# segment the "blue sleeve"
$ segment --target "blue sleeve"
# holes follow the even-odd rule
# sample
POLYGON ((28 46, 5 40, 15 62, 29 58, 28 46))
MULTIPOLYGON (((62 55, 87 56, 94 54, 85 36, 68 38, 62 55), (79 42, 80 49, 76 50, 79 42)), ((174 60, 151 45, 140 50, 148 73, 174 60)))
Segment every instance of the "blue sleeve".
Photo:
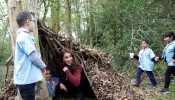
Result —
POLYGON ((37 51, 33 51, 33 52, 29 54, 29 59, 36 65, 42 69, 46 67, 45 63, 40 59, 36 52, 37 51))
POLYGON ((32 40, 31 40, 26 36, 24 36, 22 40, 21 38, 18 42, 17 40, 17 44, 21 50, 22 51, 28 55, 28 57, 30 53, 36 50, 34 44, 32 40))

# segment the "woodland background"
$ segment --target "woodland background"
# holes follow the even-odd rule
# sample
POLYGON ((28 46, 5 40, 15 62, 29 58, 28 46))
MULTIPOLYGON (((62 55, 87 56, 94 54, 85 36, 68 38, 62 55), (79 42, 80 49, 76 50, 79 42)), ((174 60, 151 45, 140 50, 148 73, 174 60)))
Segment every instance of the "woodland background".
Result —
MULTIPOLYGON (((129 53, 133 52, 137 55, 140 49, 140 43, 142 39, 146 39, 150 40, 150 47, 154 52, 157 56, 161 56, 162 50, 166 44, 163 40, 162 35, 166 32, 172 31, 175 32, 175 0, 38 0, 37 17, 41 20, 47 24, 51 29, 55 29, 58 34, 72 39, 80 43, 88 45, 90 47, 97 48, 111 56, 111 60, 116 67, 120 73, 126 74, 129 78, 135 78, 135 76, 138 64, 139 64, 137 60, 129 59, 129 53)), ((0 72, 1 84, 5 81, 3 80, 4 76, 3 74, 5 69, 4 62, 9 58, 12 53, 12 48, 10 35, 9 30, 9 21, 7 9, 7 4, 8 0, 1 0, 0 3, 0 68, 1 68, 0 72)), ((162 61, 161 62, 154 64, 154 72, 158 81, 161 88, 164 81, 164 73, 166 68, 166 64, 162 61)), ((145 74, 142 79, 147 80, 142 84, 150 84, 148 79, 145 74)), ((172 77, 172 83, 170 87, 170 91, 174 91, 173 87, 175 82, 175 81, 172 77)), ((9 75, 9 79, 13 76, 12 71, 9 75)), ((13 70, 13 60, 11 63, 11 67, 13 70)), ((175 97, 170 94, 168 98, 175 97)))

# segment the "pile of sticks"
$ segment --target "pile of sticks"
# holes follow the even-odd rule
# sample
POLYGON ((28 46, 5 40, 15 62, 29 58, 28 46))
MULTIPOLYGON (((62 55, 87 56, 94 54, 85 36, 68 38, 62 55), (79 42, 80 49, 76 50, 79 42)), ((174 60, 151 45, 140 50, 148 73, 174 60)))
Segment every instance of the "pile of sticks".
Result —
POLYGON ((132 87, 124 82, 123 79, 122 75, 120 75, 110 61, 109 56, 99 50, 92 48, 89 47, 83 44, 75 42, 68 38, 64 38, 64 37, 58 35, 54 30, 50 30, 47 26, 40 21, 38 21, 39 42, 41 51, 42 58, 45 62, 50 68, 52 73, 52 76, 59 77, 59 72, 61 72, 59 68, 60 56, 60 51, 64 48, 68 48, 72 50, 76 55, 79 60, 83 66, 83 70, 88 79, 89 82, 98 100, 134 100, 132 99, 142 100, 141 95, 135 92, 132 87))

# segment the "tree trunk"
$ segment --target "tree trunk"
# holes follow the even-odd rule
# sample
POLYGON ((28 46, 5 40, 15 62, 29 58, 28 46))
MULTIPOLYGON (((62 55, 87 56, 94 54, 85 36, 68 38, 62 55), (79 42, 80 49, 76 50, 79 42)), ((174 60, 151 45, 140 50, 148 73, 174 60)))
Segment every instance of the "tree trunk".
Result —
POLYGON ((54 28, 59 35, 60 29, 60 20, 59 16, 60 8, 60 0, 55 0, 57 1, 52 1, 51 12, 51 20, 52 24, 52 28, 53 30, 54 28))
MULTIPOLYGON (((37 17, 36 16, 37 0, 8 0, 8 11, 9 19, 10 27, 10 31, 12 46, 13 57, 15 57, 15 46, 17 34, 16 31, 17 33, 18 26, 17 28, 16 17, 17 13, 22 10, 27 10, 31 12, 32 12, 33 16, 36 20, 37 17)), ((49 100, 49 96, 47 87, 46 85, 45 76, 43 76, 44 80, 43 80, 42 84, 36 85, 37 86, 36 89, 37 87, 36 96, 36 100, 49 100)), ((39 46, 38 37, 38 33, 37 26, 36 24, 35 30, 32 34, 36 41, 39 46)), ((15 99, 17 100, 21 100, 21 98, 19 94, 19 91, 18 94, 15 99)))
POLYGON ((46 18, 47 12, 48 14, 48 9, 50 5, 50 0, 44 0, 43 4, 44 2, 44 10, 45 8, 44 15, 42 21, 44 22, 46 18))
POLYGON ((71 38, 72 38, 71 27, 71 1, 70 0, 66 0, 67 7, 66 5, 67 12, 67 16, 68 26, 67 25, 68 31, 68 37, 71 38))
POLYGON ((77 35, 77 40, 80 39, 81 29, 80 25, 81 21, 81 17, 79 9, 80 9, 80 5, 78 3, 81 1, 79 0, 75 0, 76 11, 75 15, 76 14, 75 16, 77 17, 76 21, 77 31, 76 29, 77 32, 76 37, 77 35))
MULTIPOLYGON (((90 34, 90 45, 92 48, 94 44, 93 41, 93 16, 91 11, 90 13, 90 18, 89 22, 90 34)), ((89 5, 91 10, 92 9, 93 1, 94 0, 89 0, 89 5)))

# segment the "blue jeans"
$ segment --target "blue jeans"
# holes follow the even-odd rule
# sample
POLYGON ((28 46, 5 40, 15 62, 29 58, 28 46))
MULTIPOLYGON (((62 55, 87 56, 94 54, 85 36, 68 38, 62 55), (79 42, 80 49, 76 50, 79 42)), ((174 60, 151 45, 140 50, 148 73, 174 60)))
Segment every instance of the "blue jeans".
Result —
POLYGON ((31 83, 33 84, 19 85, 17 85, 18 88, 20 92, 20 94, 22 98, 22 100, 35 100, 35 92, 34 94, 35 90, 35 83, 31 83))
MULTIPOLYGON (((152 72, 153 71, 146 71, 146 75, 147 74, 149 78, 152 83, 153 87, 155 85, 157 85, 156 79, 155 78, 152 72)), ((137 71, 137 83, 140 84, 141 84, 140 78, 142 74, 144 71, 145 70, 143 70, 139 67, 137 71)))

